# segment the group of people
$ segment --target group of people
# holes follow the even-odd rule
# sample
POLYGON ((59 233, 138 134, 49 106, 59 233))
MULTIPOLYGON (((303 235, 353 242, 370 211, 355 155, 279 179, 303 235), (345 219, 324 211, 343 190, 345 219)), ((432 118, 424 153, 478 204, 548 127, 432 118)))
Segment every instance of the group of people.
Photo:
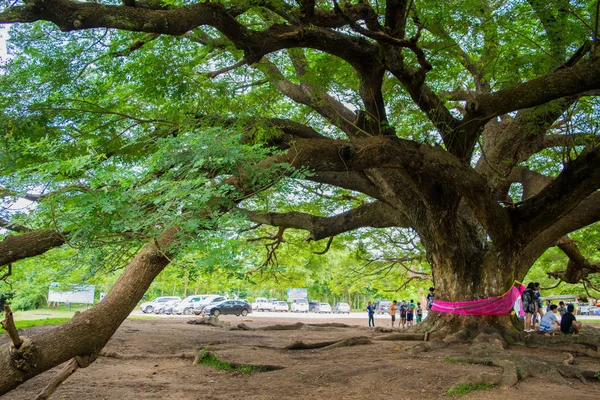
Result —
POLYGON ((574 304, 565 305, 564 301, 560 301, 558 305, 547 302, 546 312, 542 303, 540 291, 540 284, 536 282, 530 282, 521 297, 522 303, 525 314, 525 332, 536 332, 536 324, 539 320, 538 330, 543 333, 550 335, 560 332, 567 334, 578 334, 582 327, 581 322, 577 322, 574 312, 574 304))
MULTIPOLYGON (((422 322, 423 313, 423 309, 420 302, 414 303, 414 299, 407 302, 403 299, 399 304, 397 300, 393 300, 391 304, 390 303, 389 313, 391 317, 391 325, 393 329, 396 322, 396 315, 398 314, 400 318, 398 322, 398 327, 403 328, 411 326, 415 323, 415 316, 416 318, 416 323, 422 322)), ((366 309, 369 317, 369 327, 375 327, 374 315, 375 313, 375 308, 370 301, 366 309)), ((430 311, 433 304, 434 296, 434 288, 429 288, 429 292, 427 296, 427 305, 426 309, 430 311)))

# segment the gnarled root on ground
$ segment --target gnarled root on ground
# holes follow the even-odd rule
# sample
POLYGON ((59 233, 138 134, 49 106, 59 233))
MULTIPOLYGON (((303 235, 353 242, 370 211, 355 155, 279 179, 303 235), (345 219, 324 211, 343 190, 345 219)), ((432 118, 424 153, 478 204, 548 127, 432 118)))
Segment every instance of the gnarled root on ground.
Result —
POLYGON ((335 341, 331 341, 312 343, 296 342, 284 347, 285 350, 300 350, 319 349, 328 350, 340 347, 356 346, 357 345, 371 344, 372 342, 369 338, 365 337, 352 337, 341 340, 335 341))
POLYGON ((512 354, 504 350, 506 344, 499 334, 480 334, 473 340, 474 344, 471 349, 469 357, 457 359, 466 363, 499 367, 502 371, 500 375, 484 372, 466 377, 458 382, 451 390, 462 384, 487 384, 505 387, 513 386, 526 377, 542 378, 547 381, 558 383, 566 383, 565 378, 577 378, 584 382, 588 379, 600 379, 600 375, 595 371, 584 370, 575 366, 575 359, 572 354, 566 353, 564 362, 551 362, 536 356, 525 356, 512 354))

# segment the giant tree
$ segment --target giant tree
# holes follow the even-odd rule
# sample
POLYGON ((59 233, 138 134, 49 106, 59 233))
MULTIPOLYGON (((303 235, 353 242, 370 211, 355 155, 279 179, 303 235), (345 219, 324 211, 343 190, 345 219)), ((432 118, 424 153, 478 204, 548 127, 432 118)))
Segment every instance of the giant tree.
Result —
MULTIPOLYGON (((346 2, 261 0, 202 2, 159 1, 79 2, 68 0, 4 1, 0 22, 14 24, 11 34, 13 56, 2 77, 3 149, 2 195, 6 198, 29 197, 38 204, 29 217, 4 215, 3 226, 19 232, 0 243, 0 262, 5 265, 61 245, 99 246, 122 239, 137 243, 147 242, 103 303, 46 335, 33 338, 0 360, 2 393, 48 368, 75 356, 94 358, 155 277, 178 252, 202 238, 202 231, 219 229, 226 214, 279 228, 272 238, 268 256, 272 258, 288 227, 307 230, 311 240, 320 240, 363 227, 405 227, 416 231, 430 263, 438 299, 463 301, 501 294, 524 276, 535 260, 548 248, 559 244, 572 261, 555 276, 567 282, 580 282, 600 268, 584 258, 567 235, 600 219, 600 156, 596 132, 600 63, 597 57, 597 6, 595 2, 458 0, 453 2, 399 0, 346 2), (294 199, 326 186, 331 203, 319 216, 300 208, 273 209, 263 197, 287 195, 294 199)), ((421 329, 450 331, 482 323, 509 330, 506 317, 474 318, 433 315, 421 329)))

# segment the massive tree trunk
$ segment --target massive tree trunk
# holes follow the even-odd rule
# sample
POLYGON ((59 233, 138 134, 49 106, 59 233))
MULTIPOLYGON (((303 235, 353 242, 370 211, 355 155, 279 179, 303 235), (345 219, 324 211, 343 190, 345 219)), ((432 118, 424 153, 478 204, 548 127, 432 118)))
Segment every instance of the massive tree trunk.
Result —
POLYGON ((11 345, 5 345, 0 350, 0 395, 5 394, 27 380, 72 358, 78 357, 88 362, 93 361, 117 329, 131 312, 142 297, 154 279, 169 263, 169 257, 164 253, 175 239, 176 229, 168 230, 160 239, 146 245, 127 267, 112 289, 102 301, 94 307, 78 314, 71 320, 51 330, 29 337, 23 337, 24 343, 17 349, 11 345))

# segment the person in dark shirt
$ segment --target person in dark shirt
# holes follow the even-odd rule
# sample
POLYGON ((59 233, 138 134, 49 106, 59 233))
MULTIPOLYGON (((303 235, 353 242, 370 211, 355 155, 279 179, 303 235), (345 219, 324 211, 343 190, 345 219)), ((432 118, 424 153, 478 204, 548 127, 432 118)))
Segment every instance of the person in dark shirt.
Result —
POLYGON ((521 296, 522 301, 522 305, 525 313, 524 330, 526 332, 534 332, 536 307, 535 306, 535 287, 534 283, 529 283, 526 289, 521 296), (533 326, 531 325, 533 321, 533 326))
POLYGON ((367 310, 368 312, 369 323, 369 327, 375 327, 374 322, 374 311, 375 311, 374 307, 371 302, 368 302, 367 310))
POLYGON ((581 323, 576 321, 576 317, 573 313, 574 307, 571 303, 567 307, 567 312, 562 316, 561 321, 561 331, 565 334, 578 334, 582 327, 581 323))

